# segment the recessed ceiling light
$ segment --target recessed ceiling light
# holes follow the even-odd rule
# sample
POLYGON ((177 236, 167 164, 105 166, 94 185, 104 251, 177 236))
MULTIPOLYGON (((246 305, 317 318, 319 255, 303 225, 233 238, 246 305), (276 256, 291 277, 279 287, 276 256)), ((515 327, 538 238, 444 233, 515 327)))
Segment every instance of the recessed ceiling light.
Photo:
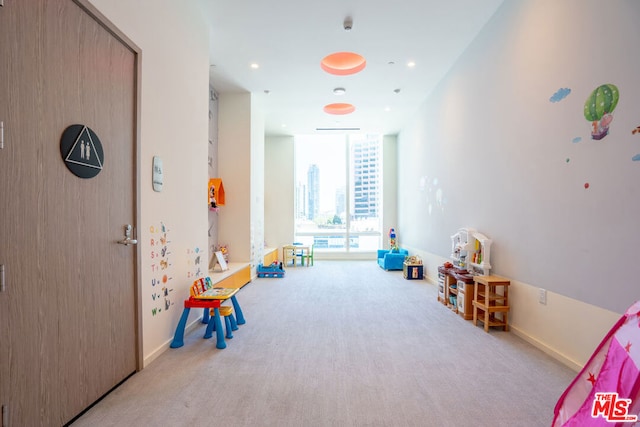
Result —
POLYGON ((407 64, 408 67, 411 68, 415 67, 416 63, 413 61, 409 61, 407 64))
POLYGON ((344 88, 338 87, 333 90, 333 93, 336 95, 344 95, 346 93, 346 89, 344 88))
POLYGON ((255 63, 251 63, 250 66, 253 69, 257 69, 259 68, 259 64, 255 63))
POLYGON ((387 107, 384 108, 384 111, 388 112, 391 111, 391 108, 387 106, 387 107))

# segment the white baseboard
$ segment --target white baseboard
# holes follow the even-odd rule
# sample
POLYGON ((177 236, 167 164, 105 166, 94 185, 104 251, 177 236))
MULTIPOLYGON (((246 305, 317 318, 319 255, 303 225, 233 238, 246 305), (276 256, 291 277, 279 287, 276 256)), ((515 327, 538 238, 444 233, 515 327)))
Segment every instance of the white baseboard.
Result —
MULTIPOLYGON (((171 343, 173 340, 173 335, 172 338, 168 340, 144 358, 143 363, 142 370, 146 367, 169 348, 171 343)), ((200 316, 186 326, 184 334, 187 335, 192 331, 201 325, 202 316, 200 316)))
POLYGON ((580 372, 582 370, 583 366, 550 347, 540 341, 525 333, 521 330, 513 325, 509 325, 509 330, 520 338, 524 340, 560 362, 576 372, 580 372))

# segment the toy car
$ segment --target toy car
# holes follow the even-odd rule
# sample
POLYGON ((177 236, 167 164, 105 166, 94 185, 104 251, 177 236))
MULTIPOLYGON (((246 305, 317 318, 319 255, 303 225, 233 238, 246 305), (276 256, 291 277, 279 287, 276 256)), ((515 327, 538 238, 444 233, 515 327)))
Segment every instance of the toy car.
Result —
POLYGON ((276 277, 280 278, 284 277, 285 271, 281 262, 279 264, 276 260, 275 262, 268 266, 264 266, 263 264, 259 264, 257 268, 257 277, 276 277))

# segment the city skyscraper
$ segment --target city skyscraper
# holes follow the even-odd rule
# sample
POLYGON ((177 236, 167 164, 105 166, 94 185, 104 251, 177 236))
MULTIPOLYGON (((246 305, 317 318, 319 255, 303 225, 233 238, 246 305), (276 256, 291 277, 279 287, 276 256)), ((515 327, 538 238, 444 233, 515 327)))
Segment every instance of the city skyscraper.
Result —
POLYGON ((342 216, 346 211, 346 191, 344 186, 340 186, 342 187, 337 188, 335 192, 335 215, 342 216))
POLYGON ((320 199, 319 176, 319 167, 315 164, 310 164, 307 174, 307 188, 308 192, 307 194, 308 200, 307 209, 308 207, 307 215, 307 219, 314 220, 318 215, 319 211, 320 199))
POLYGON ((380 188, 380 146, 377 136, 371 136, 365 135, 363 139, 352 142, 351 146, 352 174, 353 174, 351 199, 353 208, 351 216, 355 219, 363 219, 367 218, 378 217, 380 208, 378 195, 380 188))
POLYGON ((307 218, 307 198, 306 196, 307 192, 307 188, 306 184, 302 183, 297 183, 295 189, 296 193, 295 202, 295 210, 296 218, 307 218))

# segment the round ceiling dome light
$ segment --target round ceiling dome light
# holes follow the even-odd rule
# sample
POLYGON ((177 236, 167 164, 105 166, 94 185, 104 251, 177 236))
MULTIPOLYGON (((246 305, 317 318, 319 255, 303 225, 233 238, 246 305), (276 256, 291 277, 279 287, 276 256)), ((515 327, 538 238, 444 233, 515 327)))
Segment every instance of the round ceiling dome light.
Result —
POLYGON ((358 54, 350 52, 337 52, 324 57, 321 61, 321 68, 328 73, 336 75, 349 75, 357 73, 364 69, 366 65, 366 61, 364 57, 358 54))
POLYGON ((353 113, 356 107, 351 104, 345 103, 334 103, 332 104, 325 105, 323 109, 326 113, 336 115, 343 115, 353 113))

